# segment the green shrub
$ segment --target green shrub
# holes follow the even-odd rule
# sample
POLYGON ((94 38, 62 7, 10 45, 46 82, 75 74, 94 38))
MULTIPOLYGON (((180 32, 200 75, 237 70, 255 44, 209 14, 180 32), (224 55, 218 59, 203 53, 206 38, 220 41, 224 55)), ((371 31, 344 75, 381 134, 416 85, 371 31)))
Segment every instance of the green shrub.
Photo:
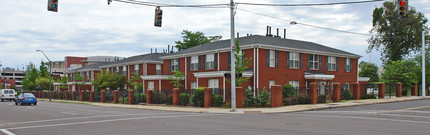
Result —
POLYGON ((212 94, 212 106, 222 106, 223 104, 223 96, 219 95, 216 95, 212 94))
POLYGON ((190 95, 185 93, 181 93, 183 94, 180 94, 180 98, 179 101, 180 99, 180 104, 185 106, 189 104, 190 100, 190 95))
POLYGON ((257 103, 257 99, 249 89, 245 89, 245 94, 244 105, 247 106, 252 106, 256 104, 257 103))
POLYGON ((197 88, 195 93, 191 98, 191 100, 194 105, 194 106, 198 106, 203 107, 204 103, 204 88, 200 87, 198 88, 197 88))
POLYGON ((324 95, 318 95, 317 102, 318 103, 326 103, 326 96, 324 95))
POLYGON ((296 88, 295 88, 290 84, 286 84, 283 86, 283 90, 282 92, 283 98, 286 98, 296 96, 296 88))
POLYGON ((283 98, 283 101, 284 105, 293 105, 297 104, 296 101, 296 97, 286 97, 288 98, 283 98))
POLYGON ((308 95, 304 94, 299 94, 297 98, 297 104, 309 104, 310 102, 310 97, 308 95))
POLYGON ((361 94, 360 99, 376 99, 376 96, 372 94, 367 94, 366 95, 362 95, 361 94))
POLYGON ((347 90, 342 91, 341 98, 341 100, 346 100, 349 99, 347 100, 353 99, 353 97, 352 93, 349 89, 345 89, 347 90))
POLYGON ((173 103, 173 94, 172 94, 168 95, 168 96, 166 100, 166 104, 168 105, 172 105, 173 103))
POLYGON ((231 103, 230 102, 226 102, 223 106, 223 108, 231 108, 231 103))
POLYGON ((155 91, 153 92, 152 103, 155 104, 162 104, 166 103, 166 97, 165 93, 159 92, 160 91, 155 91))
POLYGON ((264 88, 263 89, 261 92, 258 96, 258 103, 262 105, 262 106, 266 106, 265 105, 270 103, 270 97, 269 97, 270 95, 268 91, 264 88))
POLYGON ((129 103, 128 100, 129 102, 128 97, 123 97, 125 98, 120 97, 122 98, 119 98, 119 104, 128 104, 129 103))
POLYGON ((147 97, 145 93, 134 93, 134 100, 137 101, 143 101, 141 102, 146 103, 146 97, 147 97))

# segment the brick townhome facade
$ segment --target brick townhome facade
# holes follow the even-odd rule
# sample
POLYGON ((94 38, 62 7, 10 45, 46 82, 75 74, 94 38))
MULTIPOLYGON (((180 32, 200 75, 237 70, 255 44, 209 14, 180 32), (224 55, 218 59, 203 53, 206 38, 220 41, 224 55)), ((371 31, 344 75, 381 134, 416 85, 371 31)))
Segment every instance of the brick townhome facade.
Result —
MULTIPOLYGON (((243 83, 242 87, 248 88, 248 87, 261 89, 268 88, 272 85, 283 85, 289 83, 296 87, 307 87, 310 82, 317 82, 321 87, 330 85, 334 82, 338 82, 347 87, 357 81, 357 73, 358 59, 362 56, 310 42, 255 35, 239 38, 239 43, 245 56, 252 59, 248 68, 242 75, 251 79, 243 83)), ((148 90, 170 90, 174 87, 167 78, 173 75, 173 70, 178 70, 186 74, 186 79, 182 82, 185 87, 180 89, 194 89, 198 87, 204 87, 224 89, 230 89, 230 84, 226 82, 225 73, 230 73, 230 40, 223 40, 197 46, 171 54, 167 53, 157 53, 145 54, 131 57, 118 61, 105 64, 81 67, 84 69, 75 69, 85 76, 88 72, 91 77, 89 80, 93 79, 95 74, 104 70, 124 75, 130 80, 133 73, 137 73, 142 79, 138 81, 144 84, 143 91, 148 90)), ((89 89, 94 90, 93 86, 87 86, 89 89)), ((68 76, 73 78, 73 74, 69 73, 68 76)), ((69 80, 70 84, 74 80, 69 80)))

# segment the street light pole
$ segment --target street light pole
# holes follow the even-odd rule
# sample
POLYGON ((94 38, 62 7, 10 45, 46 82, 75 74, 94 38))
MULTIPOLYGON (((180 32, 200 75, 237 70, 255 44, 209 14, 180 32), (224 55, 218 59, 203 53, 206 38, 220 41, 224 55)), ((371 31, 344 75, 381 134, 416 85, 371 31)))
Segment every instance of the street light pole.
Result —
POLYGON ((425 97, 426 94, 425 93, 426 80, 425 76, 426 78, 425 73, 425 50, 426 52, 425 47, 425 35, 427 31, 428 33, 429 29, 424 29, 422 32, 422 97, 425 97))
POLYGON ((235 50, 234 37, 234 7, 235 5, 233 0, 230 0, 230 11, 231 35, 231 55, 231 91, 231 112, 236 112, 236 89, 235 80, 236 76, 235 71, 235 53, 234 48, 235 50))
POLYGON ((42 50, 37 50, 35 51, 42 52, 42 54, 46 57, 49 62, 49 73, 50 71, 49 75, 50 73, 49 80, 49 101, 51 102, 52 93, 51 90, 51 75, 52 77, 51 67, 52 63, 42 50))

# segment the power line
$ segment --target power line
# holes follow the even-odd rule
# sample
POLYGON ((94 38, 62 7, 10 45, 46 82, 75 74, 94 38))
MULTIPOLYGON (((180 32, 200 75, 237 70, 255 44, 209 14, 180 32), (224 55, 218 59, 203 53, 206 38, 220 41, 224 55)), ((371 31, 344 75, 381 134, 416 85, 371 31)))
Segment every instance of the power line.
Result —
POLYGON ((304 4, 274 4, 258 3, 251 3, 237 2, 236 4, 248 5, 259 6, 323 6, 336 5, 340 5, 355 4, 368 3, 373 2, 386 1, 384 0, 368 0, 366 1, 359 1, 343 2, 326 3, 320 3, 304 4))
POLYGON ((373 35, 369 34, 354 32, 348 31, 335 29, 324 27, 314 25, 303 23, 298 22, 290 20, 280 18, 276 17, 263 14, 255 12, 249 11, 250 10, 239 9, 238 7, 238 11, 239 10, 255 14, 263 16, 270 18, 276 19, 289 22, 289 23, 294 24, 298 24, 306 26, 311 27, 322 29, 334 31, 346 33, 360 35, 368 36, 372 36, 373 35))
POLYGON ((156 6, 165 7, 181 7, 198 8, 228 8, 228 4, 212 4, 194 5, 186 5, 172 4, 158 3, 152 2, 148 2, 133 0, 112 0, 114 1, 121 2, 125 3, 138 5, 149 6, 158 7, 156 6))

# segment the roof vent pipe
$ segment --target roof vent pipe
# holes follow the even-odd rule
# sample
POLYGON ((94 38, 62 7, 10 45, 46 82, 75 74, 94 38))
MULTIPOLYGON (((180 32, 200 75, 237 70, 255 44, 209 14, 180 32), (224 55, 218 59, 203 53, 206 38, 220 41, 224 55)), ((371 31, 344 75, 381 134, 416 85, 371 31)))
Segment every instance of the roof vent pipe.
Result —
POLYGON ((275 37, 279 37, 279 28, 277 28, 277 36, 275 37))
POLYGON ((237 38, 239 38, 239 32, 237 32, 237 38))
POLYGON ((155 48, 155 53, 157 53, 157 48, 155 48))
POLYGON ((151 50, 151 55, 153 52, 152 51, 152 47, 151 50))
POLYGON ((267 26, 266 32, 266 36, 270 35, 269 34, 269 26, 267 26))
POLYGON ((272 36, 271 31, 271 26, 269 26, 269 36, 273 37, 272 36))
POLYGON ((172 46, 171 51, 172 54, 174 52, 173 48, 173 44, 172 46))
POLYGON ((168 45, 168 53, 170 53, 170 45, 168 45))

